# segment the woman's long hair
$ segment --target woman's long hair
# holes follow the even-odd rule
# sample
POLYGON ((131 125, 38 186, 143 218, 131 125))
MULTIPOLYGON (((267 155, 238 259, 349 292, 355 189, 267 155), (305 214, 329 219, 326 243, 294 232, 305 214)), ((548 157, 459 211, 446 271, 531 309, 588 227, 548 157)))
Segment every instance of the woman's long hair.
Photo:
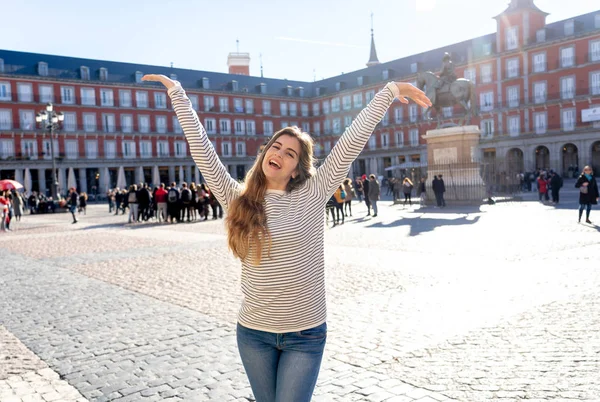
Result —
POLYGON ((274 134, 256 160, 253 166, 247 173, 240 196, 232 201, 228 209, 228 214, 225 222, 228 230, 228 245, 235 257, 244 260, 248 257, 253 264, 259 265, 263 257, 263 249, 266 244, 270 250, 270 234, 267 227, 267 218, 264 204, 264 200, 267 188, 267 180, 262 168, 263 161, 268 150, 279 137, 286 135, 296 138, 299 142, 301 150, 299 157, 296 177, 290 180, 285 191, 289 192, 299 187, 315 173, 313 153, 313 141, 309 134, 303 132, 297 127, 287 127, 274 134))

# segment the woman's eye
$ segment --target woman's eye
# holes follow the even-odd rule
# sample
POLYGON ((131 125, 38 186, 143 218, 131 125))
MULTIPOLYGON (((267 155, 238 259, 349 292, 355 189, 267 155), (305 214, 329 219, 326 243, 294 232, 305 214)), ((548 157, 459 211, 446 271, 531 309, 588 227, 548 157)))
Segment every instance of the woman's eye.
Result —
POLYGON ((293 155, 291 153, 287 153, 288 156, 293 158, 293 155))

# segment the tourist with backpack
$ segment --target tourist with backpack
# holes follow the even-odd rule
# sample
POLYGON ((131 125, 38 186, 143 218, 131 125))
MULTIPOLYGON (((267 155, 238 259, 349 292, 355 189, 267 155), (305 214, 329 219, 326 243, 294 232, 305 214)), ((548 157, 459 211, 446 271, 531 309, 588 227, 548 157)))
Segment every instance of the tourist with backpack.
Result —
POLYGON ((182 189, 180 195, 180 202, 181 200, 180 211, 181 213, 180 220, 184 222, 186 213, 187 211, 187 222, 190 222, 190 210, 192 199, 192 194, 191 190, 187 187, 187 183, 183 182, 182 185, 182 189))
POLYGON ((174 219, 178 222, 180 221, 180 214, 179 210, 180 210, 179 204, 180 200, 180 193, 177 187, 175 182, 172 182, 167 194, 167 208, 169 219, 172 224, 174 219))
POLYGON ((550 185, 552 200, 553 204, 558 204, 559 202, 559 192, 561 188, 563 185, 563 179, 556 172, 552 172, 551 174, 550 185))
POLYGON ((137 185, 131 185, 127 194, 127 204, 130 210, 129 215, 128 222, 133 223, 137 222, 137 219, 139 211, 139 206, 137 196, 137 185))

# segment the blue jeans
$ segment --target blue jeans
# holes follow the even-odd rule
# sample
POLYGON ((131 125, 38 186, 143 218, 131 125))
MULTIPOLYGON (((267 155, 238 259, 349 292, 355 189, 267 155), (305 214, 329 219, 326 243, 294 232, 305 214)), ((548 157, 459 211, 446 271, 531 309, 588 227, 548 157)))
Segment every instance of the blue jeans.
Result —
POLYGON ((377 204, 377 200, 375 200, 371 199, 370 202, 373 209, 374 215, 377 215, 378 211, 377 204))
POLYGON ((324 323, 316 327, 302 331, 278 334, 250 329, 237 323, 237 340, 239 352, 253 392, 257 402, 310 402, 316 384, 325 345, 328 326, 324 323))

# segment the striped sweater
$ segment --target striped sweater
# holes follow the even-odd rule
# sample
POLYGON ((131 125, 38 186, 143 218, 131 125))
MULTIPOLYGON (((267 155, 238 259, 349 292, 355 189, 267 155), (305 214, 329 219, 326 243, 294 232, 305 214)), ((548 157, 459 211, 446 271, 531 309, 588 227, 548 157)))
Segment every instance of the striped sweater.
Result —
MULTIPOLYGON (((291 192, 270 190, 266 192, 265 203, 268 229, 272 239, 269 257, 265 249, 261 263, 256 267, 249 258, 242 261, 241 283, 243 299, 238 318, 240 324, 248 328, 274 333, 296 332, 315 327, 326 321, 326 301, 324 271, 324 247, 325 207, 328 200, 346 176, 352 163, 362 150, 376 125, 382 118, 399 91, 395 84, 391 83, 380 91, 347 129, 312 178, 291 192)), ((207 135, 182 87, 178 85, 168 90, 175 111, 189 144, 191 154, 211 190, 226 210, 231 202, 241 192, 241 185, 230 176, 226 168, 220 161, 207 135)))

